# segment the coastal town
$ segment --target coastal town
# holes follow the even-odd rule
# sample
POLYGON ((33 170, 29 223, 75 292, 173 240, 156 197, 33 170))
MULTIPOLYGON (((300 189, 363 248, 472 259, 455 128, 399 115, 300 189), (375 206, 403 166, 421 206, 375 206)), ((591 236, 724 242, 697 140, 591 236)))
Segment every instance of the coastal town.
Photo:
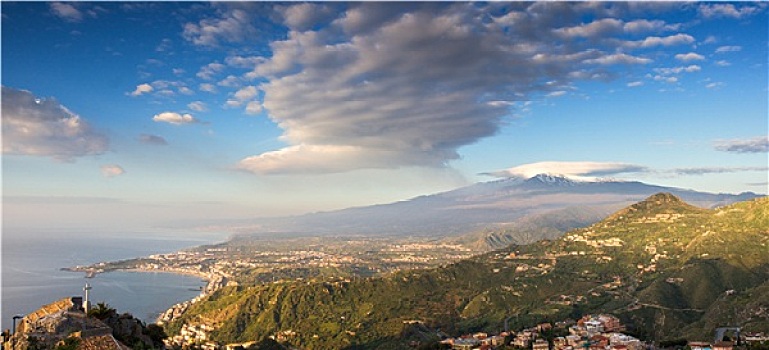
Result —
MULTIPOLYGON (((576 320, 570 319, 554 322, 544 322, 516 331, 504 331, 497 334, 479 332, 452 337, 437 330, 436 334, 440 339, 435 345, 441 349, 474 350, 514 349, 547 350, 650 350, 661 348, 680 348, 684 346, 692 350, 731 350, 769 343, 769 335, 761 333, 740 333, 740 328, 717 328, 714 340, 689 341, 677 344, 659 344, 643 341, 626 333, 626 327, 616 316, 608 314, 584 315, 576 320)), ((125 349, 124 345, 113 336, 110 326, 92 317, 88 310, 90 306, 87 299, 80 297, 66 298, 45 306, 21 319, 18 330, 12 336, 4 333, 2 350, 16 350, 17 343, 29 345, 31 340, 65 343, 66 339, 77 339, 89 349, 125 349), (58 331, 66 325, 71 328, 74 323, 84 331, 66 335, 58 331)), ((165 347, 171 349, 240 350, 253 348, 257 341, 239 343, 221 344, 211 339, 210 332, 214 330, 214 326, 204 323, 193 326, 185 325, 180 333, 164 340, 165 347)), ((298 334, 292 330, 284 330, 270 336, 271 340, 283 344, 298 334)), ((419 321, 404 321, 404 326, 419 324, 419 321)), ((410 348, 420 348, 420 342, 412 342, 410 348)))
MULTIPOLYGON (((546 322, 516 331, 505 331, 495 334, 480 332, 451 337, 438 331, 438 336, 442 338, 438 343, 442 349, 473 350, 516 349, 549 350, 650 350, 667 347, 653 342, 643 341, 626 333, 626 328, 617 317, 609 314, 598 314, 596 315, 585 315, 577 320, 569 319, 552 323, 546 322)), ((246 349, 258 342, 254 341, 241 343, 221 344, 211 340, 209 334, 215 327, 203 323, 195 326, 185 326, 180 334, 168 339, 166 343, 169 347, 192 348, 199 348, 203 350, 235 350, 246 349)), ((737 328, 737 333, 731 333, 736 338, 725 338, 723 332, 720 333, 721 337, 711 341, 689 341, 677 347, 685 345, 694 350, 733 350, 736 346, 750 344, 756 345, 769 342, 769 334, 759 333, 748 333, 740 334, 737 328)), ((269 338, 282 343, 297 335, 295 331, 285 330, 273 335, 269 338)), ((421 344, 417 342, 411 344, 412 348, 418 348, 421 344)))
POLYGON ((288 280, 345 277, 370 277, 400 271, 436 267, 471 257, 478 253, 461 245, 425 239, 405 238, 323 238, 300 238, 279 240, 238 240, 216 245, 203 246, 166 254, 157 254, 141 258, 110 262, 100 262, 92 265, 69 267, 64 270, 86 273, 90 277, 100 273, 118 270, 177 273, 197 276, 210 281, 223 277, 229 283, 252 285, 288 280))

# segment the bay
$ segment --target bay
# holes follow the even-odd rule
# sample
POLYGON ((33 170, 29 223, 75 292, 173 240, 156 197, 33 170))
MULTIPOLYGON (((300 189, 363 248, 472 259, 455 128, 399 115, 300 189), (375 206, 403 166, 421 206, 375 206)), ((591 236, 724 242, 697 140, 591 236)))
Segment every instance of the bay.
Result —
POLYGON ((94 278, 86 279, 84 273, 76 273, 59 270, 64 267, 127 259, 161 253, 173 252, 182 249, 224 240, 227 235, 219 233, 200 233, 190 234, 174 232, 83 233, 79 232, 8 232, 4 229, 2 243, 2 318, 0 324, 1 329, 11 328, 13 315, 24 315, 61 298, 83 295, 83 287, 87 281, 93 288, 89 293, 92 303, 105 302, 122 313, 127 312, 148 323, 154 322, 158 315, 174 304, 191 299, 199 294, 198 288, 206 284, 198 277, 165 273, 129 272, 114 272, 99 274, 94 278))

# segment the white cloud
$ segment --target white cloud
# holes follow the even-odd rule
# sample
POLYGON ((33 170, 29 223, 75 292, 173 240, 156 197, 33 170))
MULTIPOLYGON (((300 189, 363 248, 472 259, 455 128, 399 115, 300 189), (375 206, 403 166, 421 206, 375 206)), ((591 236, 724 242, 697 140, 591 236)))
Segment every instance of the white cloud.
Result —
POLYGON ((643 58, 630 55, 623 53, 616 54, 607 55, 597 58, 585 60, 584 63, 591 64, 611 65, 622 64, 647 64, 652 62, 652 60, 647 58, 643 58))
POLYGON ((641 81, 635 81, 627 83, 628 88, 629 87, 635 87, 642 86, 643 84, 643 82, 641 81))
POLYGON ((257 56, 251 56, 247 57, 239 56, 229 56, 225 59, 225 63, 230 66, 238 68, 246 68, 253 69, 256 65, 265 61, 265 59, 261 57, 257 56))
POLYGON ((225 65, 217 62, 213 62, 206 65, 202 67, 196 75, 199 78, 207 80, 211 80, 216 75, 222 72, 226 67, 225 65))
POLYGON ((744 5, 740 4, 737 6, 731 3, 717 3, 713 4, 701 4, 698 9, 701 16, 705 18, 709 18, 728 17, 737 19, 756 14, 762 11, 765 7, 764 5, 754 6, 750 3, 750 5, 744 5))
POLYGON ((113 165, 102 165, 100 168, 103 176, 108 177, 108 178, 115 177, 121 175, 125 173, 125 171, 121 166, 112 164, 113 165))
POLYGON ((646 167, 632 164, 608 162, 565 162, 550 161, 546 162, 541 162, 525 164, 504 170, 488 173, 487 175, 502 177, 530 178, 540 174, 545 174, 557 176, 563 176, 575 179, 588 180, 592 180, 598 177, 606 177, 626 173, 639 173, 649 171, 646 167))
POLYGON ((675 59, 686 62, 699 60, 703 60, 706 58, 705 57, 696 53, 692 52, 684 54, 677 54, 675 55, 675 59))
MULTIPOLYGON (((398 152, 384 149, 373 150, 358 146, 336 145, 296 145, 279 150, 264 153, 260 155, 246 158, 239 162, 238 168, 258 174, 285 174, 306 172, 327 173, 334 173, 349 167, 351 162, 362 168, 388 168, 391 162, 401 163, 403 155, 398 152)), ((414 155, 415 161, 425 160, 418 155, 414 155)))
POLYGON ((241 84, 240 80, 241 79, 234 75, 229 75, 224 79, 218 82, 217 84, 218 86, 227 87, 237 87, 241 84))
POLYGON ((108 150, 108 139, 103 135, 92 130, 86 121, 66 108, 54 99, 46 99, 38 98, 28 91, 2 86, 2 134, 3 154, 10 154, 44 156, 48 156, 58 160, 69 161, 81 156, 102 154, 108 150))
POLYGON ((232 98, 228 99, 225 104, 226 107, 239 107, 245 104, 246 106, 246 112, 249 114, 259 114, 262 110, 262 104, 258 101, 253 100, 257 98, 259 91, 255 86, 247 86, 240 89, 234 93, 232 98))
POLYGON ((692 168, 679 168, 671 170, 669 172, 680 175, 695 175, 718 174, 727 173, 744 172, 761 171, 766 172, 769 168, 769 167, 694 167, 692 168))
POLYGON ((693 37, 687 34, 681 33, 665 37, 658 37, 656 36, 648 37, 642 40, 636 41, 628 41, 624 42, 624 46, 631 49, 640 48, 649 48, 657 46, 672 46, 692 43, 695 41, 693 37))
POLYGON ((709 89, 714 89, 723 86, 723 83, 721 82, 712 82, 705 85, 705 87, 709 89))
POLYGON ((655 75, 653 79, 656 81, 663 81, 669 83, 674 83, 678 82, 678 78, 676 77, 672 77, 659 75, 655 75))
POLYGON ((258 94, 258 89, 254 86, 247 86, 238 90, 234 95, 235 98, 240 101, 246 101, 254 99, 258 94))
POLYGON ((713 143, 716 150, 720 151, 738 153, 765 153, 769 152, 769 136, 760 136, 748 139, 741 139, 719 140, 713 143))
POLYGON ((611 33, 617 33, 623 30, 623 21, 612 18, 607 18, 603 19, 597 20, 587 24, 582 24, 578 26, 565 28, 556 29, 555 33, 563 37, 569 38, 578 37, 589 37, 602 36, 611 33))
POLYGON ((163 112, 152 117, 153 121, 158 122, 162 122, 177 125, 197 123, 200 122, 190 114, 182 114, 174 112, 163 112))
POLYGON ((700 71, 701 67, 697 65, 690 65, 688 66, 683 66, 668 68, 654 68, 653 71, 665 75, 679 74, 684 72, 687 73, 691 73, 700 71))
POLYGON ((738 52, 742 50, 742 47, 740 46, 720 46, 714 51, 717 53, 734 52, 738 52))
MULTIPOLYGON (((415 166, 444 166, 459 156, 457 149, 497 133, 505 117, 518 112, 517 107, 493 101, 524 101, 535 95, 564 92, 578 80, 606 81, 621 75, 625 64, 651 64, 655 47, 693 43, 695 38, 685 33, 628 42, 625 31, 670 30, 678 26, 656 22, 618 23, 608 11, 597 11, 595 7, 553 2, 523 2, 510 7, 510 13, 489 10, 498 4, 473 3, 355 3, 322 29, 290 31, 286 38, 270 43, 271 52, 260 59, 247 77, 263 82, 257 88, 263 93, 263 106, 268 115, 283 131, 281 139, 287 144, 286 148, 243 159, 241 167, 258 173, 321 172, 342 172, 368 168, 393 168, 415 166), (575 40, 566 45, 559 45, 562 35, 589 36, 589 40, 575 40), (642 58, 634 49, 644 49, 642 58), (584 18, 595 18, 583 23, 584 18)), ((232 96, 226 105, 244 105, 232 96)), ((627 8, 616 5, 616 12, 627 8)))
POLYGON ((198 112, 202 112, 207 111, 207 106, 204 102, 200 101, 193 101, 188 104, 187 107, 194 111, 198 112))
POLYGON ((213 5, 218 9, 217 18, 209 18, 201 20, 197 23, 186 23, 183 28, 182 36, 187 40, 198 46, 215 47, 219 46, 224 42, 242 42, 251 37, 256 37, 260 34, 254 25, 252 16, 253 10, 248 9, 249 4, 233 4, 223 3, 213 5))
POLYGON ((567 91, 559 90, 560 91, 555 91, 551 92, 546 95, 548 97, 559 97, 564 95, 568 92, 567 91))
POLYGON ((199 85, 199 90, 202 91, 212 93, 216 93, 217 91, 216 86, 212 84, 208 83, 203 83, 199 85))
POLYGON ((50 6, 51 11, 58 17, 66 21, 71 22, 78 22, 82 21, 83 17, 83 13, 70 3, 52 2, 50 6))
POLYGON ((149 84, 145 83, 137 86, 136 87, 134 91, 129 94, 132 96, 138 96, 143 94, 152 92, 155 89, 149 84))
POLYGON ((161 42, 156 47, 155 51, 160 52, 164 52, 168 51, 171 47, 172 43, 171 39, 165 38, 161 40, 161 42))
POLYGON ((303 3, 285 7, 278 5, 277 10, 284 16, 284 22, 290 29, 302 31, 310 29, 320 22, 326 21, 331 19, 333 15, 332 9, 330 6, 314 3, 303 3))
POLYGON ((677 24, 668 24, 661 20, 652 20, 640 19, 625 23, 623 27, 624 31, 630 33, 638 33, 654 31, 671 30, 678 30, 681 26, 677 24))
POLYGON ((258 101, 251 101, 247 103, 246 108, 246 113, 252 115, 261 113, 263 110, 262 104, 258 101))
POLYGON ((725 60, 718 60, 720 61, 716 61, 715 64, 722 67, 730 66, 731 64, 731 63, 725 60))
POLYGON ((181 86, 177 88, 179 92, 185 95, 190 95, 194 94, 194 91, 186 86, 181 86))

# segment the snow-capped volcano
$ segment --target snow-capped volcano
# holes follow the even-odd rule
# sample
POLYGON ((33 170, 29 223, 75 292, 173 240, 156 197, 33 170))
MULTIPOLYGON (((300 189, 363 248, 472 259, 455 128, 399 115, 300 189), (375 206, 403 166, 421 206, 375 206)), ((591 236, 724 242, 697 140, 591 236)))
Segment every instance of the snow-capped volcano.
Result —
POLYGON ((556 175, 546 174, 542 173, 544 174, 539 174, 524 181, 527 183, 540 183, 552 185, 563 186, 573 186, 578 183, 583 182, 590 182, 585 179, 581 179, 573 178, 562 175, 556 175))
MULTIPOLYGON (((453 236, 485 228, 514 224, 519 221, 535 216, 539 217, 568 209, 570 215, 579 219, 559 224, 557 229, 562 232, 568 229, 596 222, 616 210, 660 192, 672 193, 691 204, 706 208, 759 197, 755 193, 731 194, 714 194, 676 188, 652 185, 639 182, 603 180, 594 181, 578 180, 568 177, 549 174, 538 174, 528 178, 513 177, 480 183, 437 194, 423 196, 388 204, 351 208, 337 211, 316 213, 292 217, 254 220, 249 232, 260 233, 290 232, 297 234, 322 234, 345 235, 354 234, 385 235, 453 236)), ((548 220, 539 220, 547 225, 548 220)))

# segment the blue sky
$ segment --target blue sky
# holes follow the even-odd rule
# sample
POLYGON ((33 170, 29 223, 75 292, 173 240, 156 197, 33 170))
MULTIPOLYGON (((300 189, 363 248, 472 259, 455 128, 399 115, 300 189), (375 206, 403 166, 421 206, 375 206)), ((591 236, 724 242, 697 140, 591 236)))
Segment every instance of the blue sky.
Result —
POLYGON ((767 4, 758 2, 550 3, 529 2, 459 3, 316 3, 230 2, 224 3, 2 2, 3 221, 7 227, 140 227, 293 214, 396 201, 505 176, 529 176, 543 171, 584 179, 607 177, 714 192, 767 192, 767 32, 767 4))

